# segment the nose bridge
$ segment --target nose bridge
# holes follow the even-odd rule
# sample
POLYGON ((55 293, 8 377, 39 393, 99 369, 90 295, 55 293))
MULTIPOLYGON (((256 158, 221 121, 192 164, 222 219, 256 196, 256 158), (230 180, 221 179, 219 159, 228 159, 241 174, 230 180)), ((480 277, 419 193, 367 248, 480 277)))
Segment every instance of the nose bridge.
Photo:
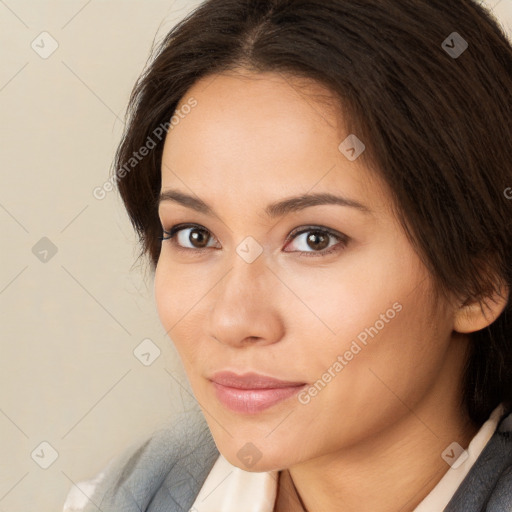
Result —
POLYGON ((269 287, 269 282, 268 275, 270 272, 265 263, 263 256, 261 256, 249 263, 237 254, 235 254, 232 259, 230 270, 220 282, 218 288, 218 292, 216 298, 216 304, 222 304, 223 307, 235 308, 241 314, 245 308, 246 313, 256 306, 262 295, 266 295, 265 287, 269 287))
MULTIPOLYGON (((247 235, 244 237, 240 236, 247 227, 243 221, 241 225, 236 227, 238 235, 233 236, 235 244, 230 247, 229 255, 227 259, 227 263, 231 269, 228 275, 225 285, 227 286, 229 281, 233 284, 248 284, 255 292, 257 286, 264 286, 268 279, 271 273, 268 267, 268 253, 264 248, 263 242, 259 242, 262 238, 261 233, 255 236, 247 235)), ((248 218, 248 215, 243 218, 248 218)))
POLYGON ((251 262, 238 254, 234 254, 230 270, 221 280, 218 284, 210 314, 210 334, 222 342, 234 345, 240 344, 248 339, 271 343, 282 337, 282 323, 276 303, 272 298, 272 273, 268 267, 262 254, 251 262))
MULTIPOLYGON (((237 291, 244 292, 241 287, 248 287, 248 291, 252 290, 253 294, 257 293, 257 288, 264 286, 264 281, 269 278, 265 276, 269 271, 266 265, 264 256, 261 255, 254 259, 250 258, 246 259, 243 251, 247 250, 247 254, 251 254, 251 249, 245 241, 238 246, 236 255, 233 254, 231 270, 228 276, 237 291), (238 283, 238 288, 235 287, 238 283)), ((227 282, 226 286, 230 285, 227 282)))

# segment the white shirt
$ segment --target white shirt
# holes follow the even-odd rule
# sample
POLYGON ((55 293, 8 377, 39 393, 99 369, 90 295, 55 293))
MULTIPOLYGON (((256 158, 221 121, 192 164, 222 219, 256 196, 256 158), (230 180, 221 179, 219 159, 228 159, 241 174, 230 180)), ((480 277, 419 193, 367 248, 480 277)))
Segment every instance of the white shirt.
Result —
MULTIPOLYGON (((279 471, 264 472, 249 472, 241 469, 229 463, 221 454, 208 475, 194 503, 189 512, 260 512, 273 512, 276 498, 279 471)), ((430 512, 434 510, 440 511, 444 509, 460 485, 496 430, 499 421, 504 413, 504 408, 501 404, 492 413, 490 417, 482 426, 469 445, 451 465, 447 472, 434 488, 414 510, 414 512, 430 512)), ((447 451, 443 452, 447 457, 458 452, 447 447, 447 451)))

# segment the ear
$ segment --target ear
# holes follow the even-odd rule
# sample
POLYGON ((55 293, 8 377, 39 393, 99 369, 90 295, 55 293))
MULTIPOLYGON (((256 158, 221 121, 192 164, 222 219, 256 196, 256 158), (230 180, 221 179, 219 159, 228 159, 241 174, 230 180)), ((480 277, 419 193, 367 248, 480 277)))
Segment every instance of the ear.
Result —
POLYGON ((467 301, 460 305, 455 312, 454 323, 454 330, 460 333, 471 333, 485 328, 493 323, 501 314, 507 305, 510 291, 508 286, 503 284, 489 296, 484 298, 481 302, 477 301, 467 301))

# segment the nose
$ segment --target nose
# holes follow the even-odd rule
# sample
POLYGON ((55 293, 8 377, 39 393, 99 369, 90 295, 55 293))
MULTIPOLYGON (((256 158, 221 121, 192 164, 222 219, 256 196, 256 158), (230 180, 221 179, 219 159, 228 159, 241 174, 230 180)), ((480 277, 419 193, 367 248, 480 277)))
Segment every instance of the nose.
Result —
POLYGON ((232 267, 216 286, 212 298, 213 305, 210 310, 209 323, 210 336, 223 344, 240 347, 252 344, 268 345, 278 342, 284 335, 284 323, 280 311, 279 295, 276 290, 277 286, 276 278, 267 266, 262 255, 250 264, 235 255, 232 267))

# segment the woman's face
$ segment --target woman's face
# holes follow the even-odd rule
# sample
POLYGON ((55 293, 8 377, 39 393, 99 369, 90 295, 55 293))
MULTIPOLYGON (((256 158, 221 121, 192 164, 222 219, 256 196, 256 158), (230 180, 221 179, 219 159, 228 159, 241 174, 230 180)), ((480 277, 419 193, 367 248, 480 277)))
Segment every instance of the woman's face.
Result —
POLYGON ((453 312, 449 307, 434 307, 431 278, 393 215, 389 191, 350 149, 350 140, 339 148, 348 135, 339 114, 314 98, 314 93, 329 94, 319 84, 301 90, 290 79, 276 74, 211 76, 196 83, 181 101, 180 120, 168 133, 163 153, 160 219, 167 232, 180 223, 183 227, 174 237, 163 241, 155 278, 155 293, 160 318, 178 350, 192 388, 222 454, 233 464, 253 472, 279 469, 339 451, 362 442, 405 419, 412 410, 435 410, 439 401, 457 400, 458 380, 451 356, 453 312), (289 383, 279 384, 255 377, 240 381, 222 380, 218 372, 255 373, 289 383), (194 108, 181 109, 192 97, 194 108))

